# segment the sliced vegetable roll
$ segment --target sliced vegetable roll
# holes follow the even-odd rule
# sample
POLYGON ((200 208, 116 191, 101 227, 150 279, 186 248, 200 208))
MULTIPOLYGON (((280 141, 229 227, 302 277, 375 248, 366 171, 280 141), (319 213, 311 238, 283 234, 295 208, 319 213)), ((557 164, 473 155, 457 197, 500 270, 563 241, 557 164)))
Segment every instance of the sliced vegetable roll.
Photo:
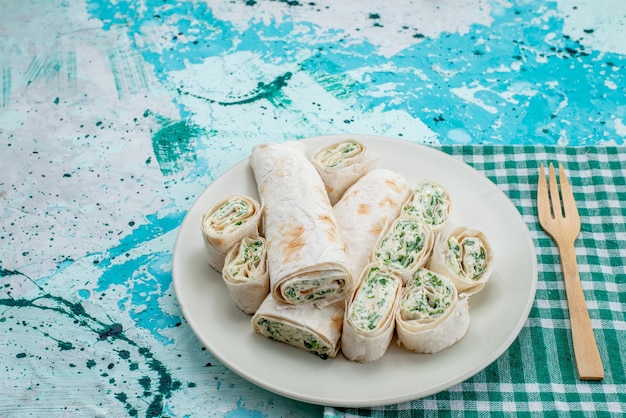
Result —
POLYGON ((243 238, 247 236, 255 236, 259 234, 262 217, 259 203, 253 198, 239 194, 231 194, 216 203, 205 212, 201 219, 201 227, 209 264, 220 273, 223 267, 225 256, 229 249, 243 238))
POLYGON ((380 237, 373 253, 373 257, 374 261, 389 268, 397 272, 405 283, 418 268, 425 266, 429 259, 434 243, 434 234, 430 227, 420 220, 406 216, 401 216, 395 220, 386 233, 380 237))
POLYGON ((269 292, 269 274, 267 269, 266 258, 267 252, 265 238, 258 236, 254 237, 246 237, 230 249, 225 258, 225 264, 222 270, 222 276, 232 298, 238 307, 247 314, 254 314, 269 292))
POLYGON ((436 241, 428 268, 433 271, 451 278, 459 293, 464 293, 469 296, 482 290, 490 278, 493 271, 493 253, 485 235, 481 232, 461 226, 454 229, 448 234, 440 236, 436 241))
POLYGON ((320 174, 324 182, 331 204, 334 205, 341 197, 345 191, 369 170, 372 162, 365 145, 355 140, 351 139, 332 144, 316 151, 312 159, 313 164, 320 174))
POLYGON ((272 339, 313 353, 324 359, 336 356, 339 350, 342 322, 345 304, 341 301, 322 306, 316 304, 292 305, 287 305, 277 302, 270 292, 266 298, 252 318, 252 327, 255 332, 272 339))
POLYGON ((395 323, 395 314, 399 293, 402 287, 402 279, 396 273, 371 262, 364 270, 359 284, 348 303, 345 314, 341 342, 341 348, 345 357, 352 361, 366 363, 375 361, 384 355, 388 348, 394 333, 395 323))
POLYGON ((283 303, 296 304, 315 302, 331 303, 346 298, 353 286, 345 248, 321 177, 308 158, 306 146, 302 142, 291 141, 281 144, 269 143, 255 146, 249 159, 256 180, 264 215, 264 234, 267 244, 267 259, 270 278, 270 288, 276 300, 283 303))
POLYGON ((467 297, 459 298, 457 290, 450 279, 421 267, 414 274, 403 289, 395 316, 398 339, 398 344, 418 353, 436 353, 454 344, 464 336, 469 328, 470 320, 467 297))
POLYGON ((334 211, 342 238, 346 246, 349 257, 349 264, 354 278, 359 277, 363 269, 371 260, 373 250, 379 237, 398 216, 403 204, 410 194, 410 188, 403 176, 393 171, 385 169, 374 169, 366 174, 350 187, 334 207, 334 211))
POLYGON ((450 217, 451 205, 450 197, 446 189, 441 185, 432 181, 426 180, 422 180, 412 191, 412 195, 403 207, 403 213, 407 215, 421 220, 432 227, 433 231, 437 233, 443 230, 446 226, 450 217))

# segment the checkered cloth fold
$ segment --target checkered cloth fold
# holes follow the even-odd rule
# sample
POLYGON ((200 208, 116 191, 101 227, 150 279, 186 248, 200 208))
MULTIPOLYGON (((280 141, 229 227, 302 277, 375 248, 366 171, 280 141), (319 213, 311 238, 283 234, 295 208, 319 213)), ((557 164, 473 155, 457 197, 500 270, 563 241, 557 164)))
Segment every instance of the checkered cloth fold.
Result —
POLYGON ((525 145, 441 145, 436 148, 470 165, 494 182, 515 204, 529 228, 537 251, 539 276, 536 297, 528 318, 518 338, 495 362, 471 378, 444 391, 428 397, 400 404, 376 408, 324 408, 324 418, 345 417, 528 416, 557 417, 623 417, 626 410, 626 147, 609 146, 597 147, 568 147, 525 145), (536 207, 536 187, 538 179, 538 167, 541 162, 554 162, 563 164, 573 189, 582 222, 581 232, 576 243, 577 262, 589 312, 605 370, 605 379, 600 382, 580 381, 577 377, 572 348, 569 317, 557 248, 538 223, 536 207))

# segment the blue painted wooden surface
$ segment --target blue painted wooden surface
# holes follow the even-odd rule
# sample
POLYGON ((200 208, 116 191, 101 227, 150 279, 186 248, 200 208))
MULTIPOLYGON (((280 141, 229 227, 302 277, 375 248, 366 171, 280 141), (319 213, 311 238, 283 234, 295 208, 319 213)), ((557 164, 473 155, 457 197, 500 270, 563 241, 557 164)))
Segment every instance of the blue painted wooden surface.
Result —
POLYGON ((49 1, 3 2, 0 29, 0 343, 0 415, 103 415, 188 416, 209 413, 230 417, 320 415, 322 409, 274 395, 238 377, 211 356, 186 325, 172 287, 171 262, 174 239, 186 211, 207 184, 248 154, 255 143, 340 133, 380 134, 422 143, 513 143, 579 145, 623 144, 626 134, 625 53, 626 2, 606 1, 601 7, 588 0, 528 1, 330 1, 119 1, 71 0, 49 1))

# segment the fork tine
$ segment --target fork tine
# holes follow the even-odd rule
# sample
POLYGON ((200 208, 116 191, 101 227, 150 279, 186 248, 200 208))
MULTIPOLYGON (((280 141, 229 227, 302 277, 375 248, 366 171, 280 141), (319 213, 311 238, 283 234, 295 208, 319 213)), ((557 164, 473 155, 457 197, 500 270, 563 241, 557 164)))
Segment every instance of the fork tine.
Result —
POLYGON ((549 192, 552 209, 552 213, 555 218, 559 218, 562 217, 562 212, 560 200, 559 191, 554 168, 553 163, 549 163, 549 192))
POLYGON ((578 212, 572 190, 567 177, 563 168, 561 164, 559 164, 559 176, 563 206, 566 217, 579 217, 578 212))
POLYGON ((539 170, 538 182, 537 195, 537 202, 538 214, 540 223, 545 221, 551 217, 549 200, 546 177, 543 163, 541 163, 539 170))

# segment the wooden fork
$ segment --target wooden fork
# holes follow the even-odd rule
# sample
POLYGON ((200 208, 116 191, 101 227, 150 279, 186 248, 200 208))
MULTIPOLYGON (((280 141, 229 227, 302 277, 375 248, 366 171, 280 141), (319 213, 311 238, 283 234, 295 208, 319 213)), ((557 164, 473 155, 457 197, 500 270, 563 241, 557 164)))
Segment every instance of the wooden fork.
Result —
POLYGON ((580 219, 572 191, 562 166, 559 163, 560 194, 553 164, 549 164, 549 187, 546 181, 543 163, 540 167, 537 195, 538 212, 540 224, 545 231, 555 242, 559 250, 569 311, 573 344, 578 373, 580 380, 602 380, 604 376, 603 366, 599 353, 587 308, 580 280, 574 247, 575 241, 580 231, 580 219))

